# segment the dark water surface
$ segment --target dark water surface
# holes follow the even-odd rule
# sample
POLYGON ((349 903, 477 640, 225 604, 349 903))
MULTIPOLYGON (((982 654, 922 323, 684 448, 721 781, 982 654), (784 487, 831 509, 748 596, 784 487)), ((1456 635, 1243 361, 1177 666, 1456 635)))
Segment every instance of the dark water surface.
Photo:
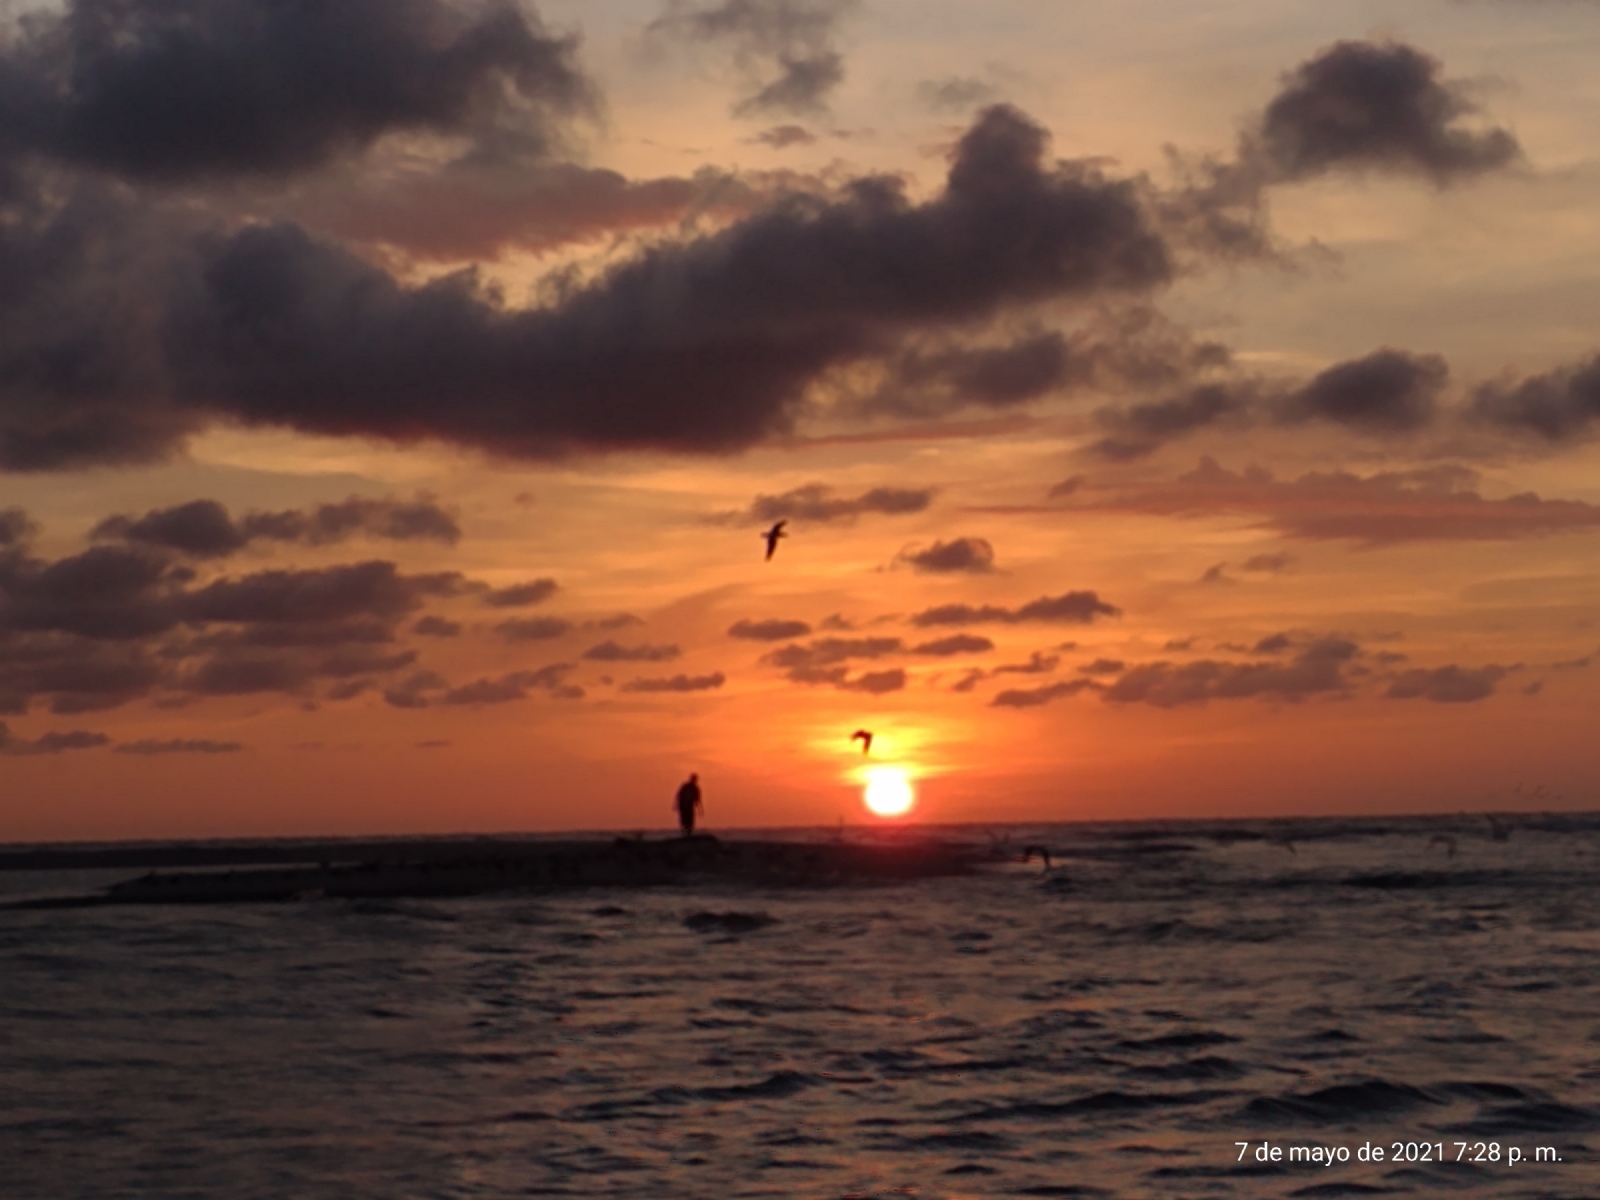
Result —
MULTIPOLYGON (((858 888, 605 890, 426 902, 315 901, 291 905, 0 912, 0 1197, 358 1198, 572 1196, 663 1198, 921 1196, 1322 1197, 1459 1193, 1481 1197, 1600 1197, 1600 816, 1525 818, 1501 841, 1482 818, 1038 827, 1006 831, 1015 847, 1042 841, 1067 857, 1063 871, 1004 866, 976 877, 858 888), (1413 1155, 1447 1161, 1387 1162, 1397 1140, 1413 1155), (1357 1161, 1365 1144, 1383 1148, 1386 1162, 1357 1161)), ((99 884, 104 878, 9 872, 0 885, 11 896, 99 884)))

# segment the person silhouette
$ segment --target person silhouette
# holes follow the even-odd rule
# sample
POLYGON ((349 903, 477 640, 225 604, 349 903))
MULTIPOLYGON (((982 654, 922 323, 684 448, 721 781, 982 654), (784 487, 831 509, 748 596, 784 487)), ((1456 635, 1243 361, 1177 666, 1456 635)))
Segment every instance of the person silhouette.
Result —
POLYGON ((688 837, 694 833, 696 814, 703 811, 703 807, 697 774, 691 774, 688 780, 679 789, 676 796, 675 804, 683 836, 688 837))

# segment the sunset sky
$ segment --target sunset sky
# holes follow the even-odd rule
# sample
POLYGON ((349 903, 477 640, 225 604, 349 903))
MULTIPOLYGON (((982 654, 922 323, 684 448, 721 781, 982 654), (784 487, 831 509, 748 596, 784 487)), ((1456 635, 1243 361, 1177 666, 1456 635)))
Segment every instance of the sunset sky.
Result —
POLYGON ((700 773, 711 828, 859 822, 867 766, 904 769, 927 822, 1595 808, 1600 704, 1600 4, 1551 0, 1064 4, 1025 0, 609 0, 512 5, 425 0, 20 0, 0 10, 0 841, 664 827, 680 780, 700 773), (760 532, 782 518, 788 535, 766 562, 760 532))

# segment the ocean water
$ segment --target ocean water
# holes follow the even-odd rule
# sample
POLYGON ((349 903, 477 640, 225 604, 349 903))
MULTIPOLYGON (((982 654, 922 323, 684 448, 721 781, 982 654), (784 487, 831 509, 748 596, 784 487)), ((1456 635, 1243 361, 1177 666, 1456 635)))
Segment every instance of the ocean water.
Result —
MULTIPOLYGON (((629 1197, 1299 1197, 1459 1195, 1552 1200, 1600 1195, 1600 816, 1521 817, 1501 841, 1483 818, 1077 826, 944 833, 1051 847, 1057 869, 1002 864, 973 877, 873 886, 771 890, 716 886, 387 902, 314 901, 275 906, 0 911, 0 1195, 10 1200, 129 1197, 327 1200, 540 1196, 629 1197)), ((11 872, 0 883, 9 896, 91 886, 122 875, 45 876, 11 872)))

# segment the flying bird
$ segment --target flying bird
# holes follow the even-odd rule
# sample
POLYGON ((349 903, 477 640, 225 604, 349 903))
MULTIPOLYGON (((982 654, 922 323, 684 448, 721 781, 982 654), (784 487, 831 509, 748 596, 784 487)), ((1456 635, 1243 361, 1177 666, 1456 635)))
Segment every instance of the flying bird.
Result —
POLYGON ((869 754, 871 744, 874 736, 872 732, 864 729, 859 729, 851 735, 851 741, 853 742, 858 739, 862 740, 863 755, 869 754))
POLYGON ((778 520, 771 528, 760 535, 766 540, 767 546, 765 560, 770 561, 775 553, 779 539, 789 536, 783 531, 788 520, 778 520))

